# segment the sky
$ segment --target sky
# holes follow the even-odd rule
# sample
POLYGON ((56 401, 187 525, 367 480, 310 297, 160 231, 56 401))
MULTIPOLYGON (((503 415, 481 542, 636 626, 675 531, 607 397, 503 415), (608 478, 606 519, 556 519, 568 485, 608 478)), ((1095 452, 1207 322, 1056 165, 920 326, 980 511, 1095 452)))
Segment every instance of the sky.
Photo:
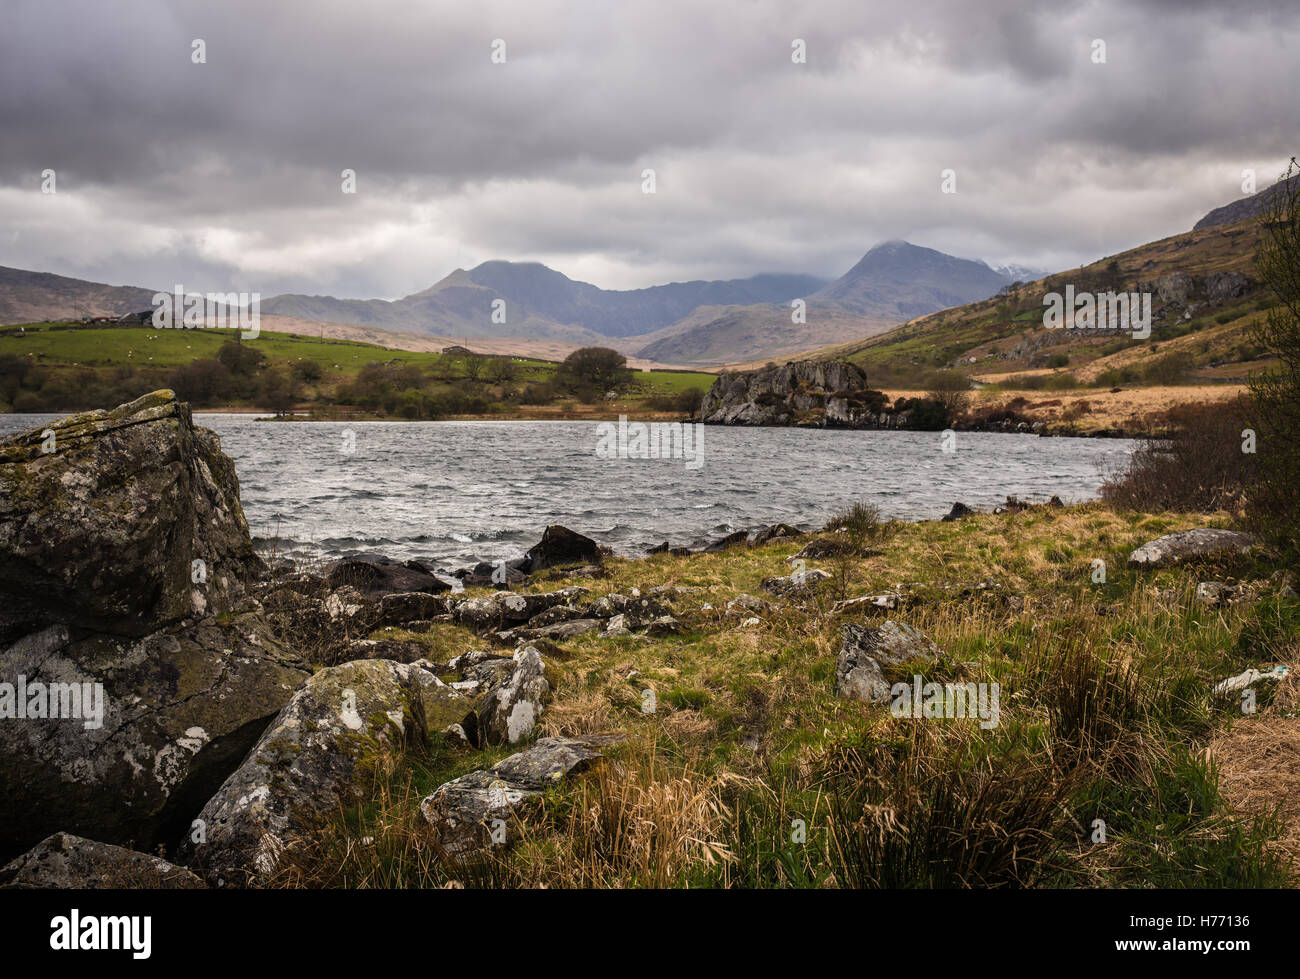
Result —
POLYGON ((1243 170, 1255 170, 1259 190, 1276 180, 1300 144, 1296 57, 1300 49, 1300 4, 1293 0, 1042 0, 1036 3, 723 0, 444 2, 440 0, 195 0, 5 0, 0 23, 0 264, 119 284, 393 299, 427 288, 453 270, 493 259, 536 261, 607 289, 788 271, 836 278, 881 240, 902 239, 968 258, 1059 271, 1188 229, 1208 210, 1242 196, 1243 170), (355 171, 355 193, 344 193, 343 170, 355 171), (654 193, 645 193, 645 170, 654 170, 654 193))

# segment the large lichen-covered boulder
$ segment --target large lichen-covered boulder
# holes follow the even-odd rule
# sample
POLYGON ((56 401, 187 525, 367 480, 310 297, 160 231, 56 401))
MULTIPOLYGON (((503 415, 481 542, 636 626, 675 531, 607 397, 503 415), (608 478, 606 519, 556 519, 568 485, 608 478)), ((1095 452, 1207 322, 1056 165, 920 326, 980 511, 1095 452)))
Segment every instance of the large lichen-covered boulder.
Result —
POLYGON ((0 798, 0 848, 28 847, 57 829, 144 847, 169 837, 224 779, 308 673, 297 656, 279 647, 245 591, 263 565, 255 555, 239 500, 239 481, 215 434, 194 426, 189 411, 170 391, 159 391, 112 410, 87 412, 0 441, 0 798))
POLYGON ((19 889, 202 889, 207 885, 190 871, 156 856, 60 832, 49 836, 32 849, 0 869, 0 888, 19 889))
POLYGON ((286 848, 344 805, 360 801, 382 755, 468 719, 473 704, 422 667, 385 660, 366 660, 320 670, 295 693, 246 758, 205 805, 180 845, 181 858, 220 886, 242 886, 261 882, 275 872, 286 848))
POLYGON ((132 637, 143 636, 191 616, 226 613, 234 606, 250 576, 260 569, 239 500, 239 487, 232 461, 222 453, 216 434, 193 425, 189 409, 165 389, 113 409, 79 413, 39 429, 0 440, 0 644, 52 625, 132 637))
POLYGON ((1147 543, 1131 552, 1128 559, 1128 566, 1134 568, 1155 568, 1201 560, 1210 560, 1236 556, 1246 553, 1255 542, 1254 536, 1248 533, 1208 528, 1196 528, 1165 535, 1147 543))
MULTIPOLYGON (((220 623, 210 618, 133 639, 101 634, 74 640, 65 624, 53 625, 0 651, 0 680, 17 685, 21 677, 26 699, 53 706, 44 694, 59 686, 64 714, 73 714, 74 690, 77 716, 31 717, 0 719, 0 845, 13 852, 61 828, 108 842, 148 847, 172 837, 235 766, 309 673, 299 659, 276 644, 260 615, 248 611, 220 623)), ((0 691, 0 714, 5 713, 5 693, 0 691)))

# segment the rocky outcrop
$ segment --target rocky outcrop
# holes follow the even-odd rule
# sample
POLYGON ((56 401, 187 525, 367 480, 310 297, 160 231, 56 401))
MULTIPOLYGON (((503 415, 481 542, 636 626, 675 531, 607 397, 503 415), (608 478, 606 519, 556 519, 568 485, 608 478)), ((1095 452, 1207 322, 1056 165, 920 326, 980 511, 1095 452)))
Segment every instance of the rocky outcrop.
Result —
POLYGON ((240 886, 265 880, 279 865, 285 846, 343 805, 359 801, 381 755, 465 721, 471 712, 471 702, 422 667, 370 659, 325 669, 312 676, 293 696, 242 763, 201 810, 180 846, 182 859, 207 874, 211 883, 240 886))
POLYGON ((230 612, 261 563, 255 555, 239 500, 239 487, 232 461, 222 453, 216 434, 193 425, 189 410, 169 391, 158 391, 118 408, 75 415, 0 443, 0 644, 52 625, 128 637, 141 637, 192 616, 230 612))
POLYGON ((886 403, 884 394, 868 387, 866 375, 859 367, 844 361, 800 361, 794 363, 741 372, 725 372, 719 375, 703 399, 699 416, 704 423, 736 425, 800 425, 822 427, 879 427, 886 403))
POLYGON ((148 847, 169 837, 223 780, 308 673, 300 658, 278 645, 247 591, 262 563, 253 555, 233 467, 213 433, 193 427, 188 409, 169 392, 159 392, 111 411, 91 412, 0 442, 0 677, 0 697, 0 783, 0 846, 25 847, 60 829, 105 841, 148 847))
POLYGON ((545 789, 571 774, 584 770, 602 757, 599 749, 623 740, 621 735, 591 735, 579 738, 544 738, 526 750, 510 756, 490 769, 475 771, 444 784, 421 802, 420 811, 433 829, 437 841, 447 858, 462 860, 491 845, 503 845, 509 841, 509 822, 512 815, 538 798, 545 789))
POLYGON ((60 832, 49 836, 32 849, 0 869, 0 888, 21 889, 201 889, 207 886, 195 874, 158 857, 60 832))
POLYGON ((1196 528, 1166 535, 1149 542, 1131 552, 1127 564, 1132 568, 1156 568, 1202 560, 1211 560, 1237 556, 1246 553, 1255 542, 1254 536, 1246 533, 1211 528, 1196 528))

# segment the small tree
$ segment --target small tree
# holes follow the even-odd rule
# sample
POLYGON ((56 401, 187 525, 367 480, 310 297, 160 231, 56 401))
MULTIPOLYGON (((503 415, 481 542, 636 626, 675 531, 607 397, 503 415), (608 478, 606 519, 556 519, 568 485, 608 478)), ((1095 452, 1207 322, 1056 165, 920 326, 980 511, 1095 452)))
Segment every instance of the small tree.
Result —
POLYGON ((626 356, 612 349, 601 347, 584 347, 572 352, 558 368, 556 374, 556 382, 570 390, 597 389, 599 393, 618 388, 627 381, 628 372, 626 356))
POLYGON ((263 374, 256 399, 258 407, 273 411, 278 415, 286 414, 293 402, 294 396, 291 379, 284 371, 278 368, 271 368, 263 374))
POLYGON ((514 380, 518 372, 514 361, 508 356, 493 357, 489 367, 489 378, 500 385, 514 380))
MULTIPOLYGON (((1300 323, 1300 168, 1293 156, 1280 184, 1276 185, 1261 216, 1263 232, 1256 254, 1256 266, 1263 282, 1271 288, 1278 302, 1254 328, 1253 338, 1279 361, 1276 368, 1255 373, 1249 382, 1255 405, 1255 448, 1258 456, 1259 480, 1252 498, 1252 514, 1261 527, 1294 547, 1300 540, 1300 323)), ((1247 434, 1243 432, 1243 452, 1248 442, 1247 434)))
POLYGON ((950 370, 936 371, 930 376, 926 400, 934 402, 942 406, 947 416, 947 425, 969 408, 971 383, 967 377, 958 371, 950 370))

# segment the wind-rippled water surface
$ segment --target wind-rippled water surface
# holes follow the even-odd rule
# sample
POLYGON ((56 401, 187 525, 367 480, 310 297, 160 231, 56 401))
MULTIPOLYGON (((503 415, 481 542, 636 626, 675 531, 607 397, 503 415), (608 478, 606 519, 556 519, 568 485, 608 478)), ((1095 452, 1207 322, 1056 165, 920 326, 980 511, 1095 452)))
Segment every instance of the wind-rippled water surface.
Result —
MULTIPOLYGON (((857 499, 876 504, 887 518, 930 519, 942 516, 955 500, 988 509, 1012 494, 1038 502, 1057 494, 1067 502, 1093 498, 1105 474, 1120 465, 1132 450, 1134 442, 958 432, 956 453, 941 452, 939 433, 706 427, 702 468, 688 469, 683 460, 598 458, 596 422, 270 422, 248 415, 206 414, 195 420, 219 433, 224 451, 235 460, 246 514, 255 537, 289 555, 339 556, 377 550, 399 559, 413 558, 444 568, 521 555, 551 523, 563 524, 627 554, 661 543, 698 544, 736 530, 784 520, 810 530, 857 499)), ((57 416, 0 415, 0 434, 36 427, 57 416)))

